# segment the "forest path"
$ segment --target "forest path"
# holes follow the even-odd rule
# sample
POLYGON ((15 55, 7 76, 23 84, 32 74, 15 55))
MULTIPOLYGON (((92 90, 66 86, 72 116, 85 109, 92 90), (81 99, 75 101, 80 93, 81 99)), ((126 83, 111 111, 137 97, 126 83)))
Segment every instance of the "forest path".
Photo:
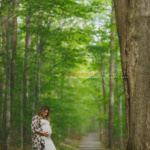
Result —
POLYGON ((77 149, 75 150, 107 150, 105 149, 104 149, 101 143, 100 144, 98 133, 86 133, 82 138, 80 147, 77 149))

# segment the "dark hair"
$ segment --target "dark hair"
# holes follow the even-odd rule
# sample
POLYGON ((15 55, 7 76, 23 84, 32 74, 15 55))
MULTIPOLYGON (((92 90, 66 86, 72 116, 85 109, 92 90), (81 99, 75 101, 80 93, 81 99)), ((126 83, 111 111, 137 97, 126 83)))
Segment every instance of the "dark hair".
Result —
POLYGON ((50 116, 50 108, 47 106, 43 106, 38 113, 38 114, 40 117, 41 120, 43 117, 42 115, 45 110, 48 110, 48 112, 46 116, 44 117, 48 120, 51 121, 50 116))

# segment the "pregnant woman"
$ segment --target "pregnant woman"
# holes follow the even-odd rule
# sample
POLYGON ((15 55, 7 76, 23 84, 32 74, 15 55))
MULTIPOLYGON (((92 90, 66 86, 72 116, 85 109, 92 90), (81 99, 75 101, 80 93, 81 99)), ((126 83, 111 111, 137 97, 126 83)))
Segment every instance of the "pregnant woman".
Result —
POLYGON ((32 133, 32 142, 33 150, 56 150, 55 146, 51 138, 52 130, 50 124, 50 110, 48 106, 43 106, 37 115, 33 116, 31 125, 32 133))

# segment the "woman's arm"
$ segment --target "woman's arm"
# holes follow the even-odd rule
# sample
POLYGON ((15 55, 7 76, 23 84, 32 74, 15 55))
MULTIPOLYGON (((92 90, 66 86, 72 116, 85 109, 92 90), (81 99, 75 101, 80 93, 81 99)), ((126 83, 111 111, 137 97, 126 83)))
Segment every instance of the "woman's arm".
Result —
POLYGON ((43 135, 44 135, 44 132, 37 132, 39 133, 43 135))
POLYGON ((37 132, 47 137, 49 136, 49 133, 47 132, 37 132))
POLYGON ((31 129, 33 134, 37 133, 42 132, 42 128, 40 126, 38 118, 38 115, 34 115, 36 116, 33 116, 31 125, 31 129))
POLYGON ((43 131, 41 125, 40 126, 40 121, 37 119, 39 118, 38 115, 36 115, 32 118, 31 129, 33 134, 37 133, 40 134, 41 134, 47 137, 49 136, 49 133, 45 132, 41 132, 43 131))

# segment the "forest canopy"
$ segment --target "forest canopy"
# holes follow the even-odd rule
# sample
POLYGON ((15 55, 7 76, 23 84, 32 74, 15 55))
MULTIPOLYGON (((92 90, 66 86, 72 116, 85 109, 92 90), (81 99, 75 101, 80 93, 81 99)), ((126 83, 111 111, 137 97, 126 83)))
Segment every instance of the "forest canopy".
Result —
POLYGON ((112 22, 112 4, 110 0, 82 0, 78 1, 74 0, 12 0, 1 0, 0 3, 0 81, 1 88, 0 97, 0 149, 14 150, 21 149, 27 150, 31 149, 31 124, 32 116, 38 113, 41 107, 45 105, 49 106, 51 112, 50 116, 53 129, 52 137, 58 149, 62 150, 67 148, 62 146, 66 139, 72 140, 75 144, 69 144, 74 148, 79 144, 78 142, 85 133, 92 131, 98 132, 103 143, 108 144, 109 120, 110 116, 109 113, 110 95, 114 92, 114 113, 114 122, 111 124, 114 129, 113 136, 116 147, 122 147, 125 134, 125 103, 119 45, 116 26, 116 22, 112 22))

